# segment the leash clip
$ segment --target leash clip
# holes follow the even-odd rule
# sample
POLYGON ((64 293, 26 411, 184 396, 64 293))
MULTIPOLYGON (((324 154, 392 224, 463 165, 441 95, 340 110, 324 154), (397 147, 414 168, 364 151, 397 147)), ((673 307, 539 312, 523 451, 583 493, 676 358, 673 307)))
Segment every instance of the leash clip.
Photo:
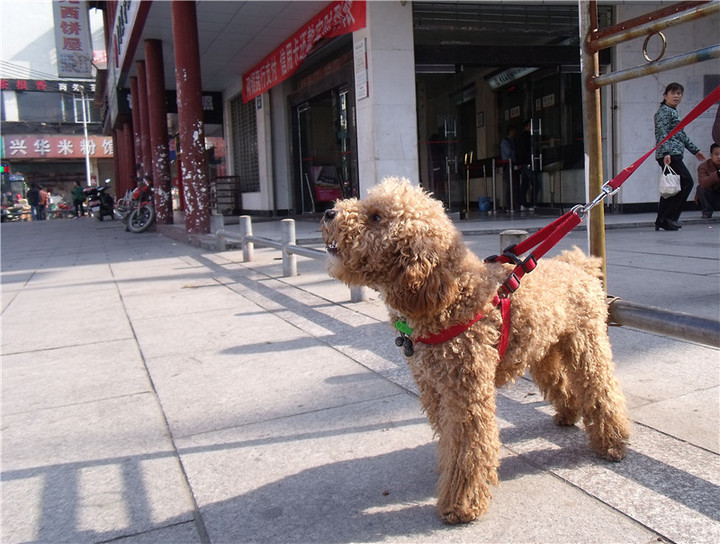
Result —
POLYGON ((572 212, 578 215, 584 216, 593 208, 604 200, 608 196, 612 197, 620 191, 620 187, 613 188, 610 181, 603 183, 601 188, 601 192, 590 202, 584 205, 577 205, 572 208, 572 212))

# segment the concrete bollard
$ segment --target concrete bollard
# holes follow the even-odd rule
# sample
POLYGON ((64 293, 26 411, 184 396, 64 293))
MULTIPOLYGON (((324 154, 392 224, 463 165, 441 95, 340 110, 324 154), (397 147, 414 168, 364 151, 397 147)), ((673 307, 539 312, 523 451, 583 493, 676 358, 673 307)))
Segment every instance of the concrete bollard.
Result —
POLYGON ((252 229, 251 216, 244 215, 239 217, 239 225, 242 238, 242 242, 243 262, 249 262, 253 260, 253 256, 254 246, 253 242, 246 241, 245 236, 252 236, 252 229))
POLYGON ((351 301, 352 303, 368 301, 368 297, 367 288, 362 286, 358 287, 350 287, 351 297, 351 301))
POLYGON ((500 232, 500 253, 502 253, 505 248, 511 245, 517 244, 523 241, 529 237, 529 232, 522 230, 516 230, 511 229, 500 232))
POLYGON ((288 277, 297 276, 297 262, 296 255, 288 253, 285 248, 289 245, 295 245, 296 241, 295 221, 292 219, 283 219, 281 222, 281 242, 283 247, 282 251, 283 271, 283 276, 288 277))

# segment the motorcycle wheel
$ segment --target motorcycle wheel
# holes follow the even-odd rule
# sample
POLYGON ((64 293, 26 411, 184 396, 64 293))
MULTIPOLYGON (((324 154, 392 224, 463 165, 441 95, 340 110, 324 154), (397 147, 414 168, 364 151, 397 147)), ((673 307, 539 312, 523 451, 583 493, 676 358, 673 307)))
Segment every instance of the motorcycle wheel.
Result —
POLYGON ((140 233, 148 229, 154 220, 155 218, 155 211, 153 206, 143 205, 133 211, 128 218, 127 225, 127 229, 131 232, 136 233, 140 233))

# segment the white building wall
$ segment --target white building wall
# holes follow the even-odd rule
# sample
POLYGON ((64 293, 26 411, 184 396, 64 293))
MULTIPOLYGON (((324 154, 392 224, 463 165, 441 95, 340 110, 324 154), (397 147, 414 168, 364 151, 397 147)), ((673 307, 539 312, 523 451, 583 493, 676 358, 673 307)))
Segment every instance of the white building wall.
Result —
MULTIPOLYGON (((615 173, 605 172, 605 179, 609 179, 642 156, 655 145, 653 118, 663 98, 662 94, 667 84, 678 81, 685 89, 683 100, 677 109, 682 119, 704 98, 703 76, 707 74, 720 75, 720 60, 714 59, 703 62, 619 83, 614 86, 613 92, 617 106, 615 121, 615 173)), ((702 19, 668 28, 662 32, 667 40, 667 48, 663 58, 668 58, 717 44, 720 40, 720 13, 702 19)), ((621 203, 645 203, 658 201, 657 182, 660 170, 653 154, 624 184, 618 196, 621 203)), ((643 37, 616 46, 615 69, 620 70, 648 64, 642 55, 643 37)), ((715 105, 685 129, 690 139, 708 155, 711 139, 711 128, 716 110, 715 105)), ((659 9, 676 2, 632 2, 616 4, 616 22, 624 21, 659 9)), ((687 151, 684 162, 694 177, 697 185, 697 166, 701 163, 687 151)), ((660 38, 656 36, 650 40, 648 53, 652 56, 659 53, 660 38)), ((689 198, 694 198, 694 190, 689 198)))
POLYGON ((356 99, 357 108, 356 117, 357 122, 359 187, 361 197, 365 195, 368 189, 387 176, 407 177, 417 184, 419 178, 417 142, 417 129, 412 8, 412 2, 367 2, 366 28, 354 33, 353 38, 355 45, 359 40, 367 39, 367 51, 369 94, 366 98, 356 99))

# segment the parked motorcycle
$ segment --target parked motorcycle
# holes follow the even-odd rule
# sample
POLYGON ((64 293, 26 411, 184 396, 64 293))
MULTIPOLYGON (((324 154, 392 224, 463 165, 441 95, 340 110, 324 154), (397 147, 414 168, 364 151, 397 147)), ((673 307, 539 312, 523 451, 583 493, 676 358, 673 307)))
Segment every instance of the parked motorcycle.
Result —
POLYGON ((152 186, 144 178, 133 191, 129 200, 127 196, 119 202, 121 208, 118 214, 123 216, 127 226, 126 230, 135 233, 139 233, 148 229, 154 221, 156 216, 155 212, 152 186))
POLYGON ((96 187, 88 187, 83 190, 87 200, 87 206, 90 214, 101 222, 105 216, 109 216, 114 219, 114 215, 113 211, 114 207, 114 202, 112 198, 108 193, 109 186, 107 185, 96 187))

